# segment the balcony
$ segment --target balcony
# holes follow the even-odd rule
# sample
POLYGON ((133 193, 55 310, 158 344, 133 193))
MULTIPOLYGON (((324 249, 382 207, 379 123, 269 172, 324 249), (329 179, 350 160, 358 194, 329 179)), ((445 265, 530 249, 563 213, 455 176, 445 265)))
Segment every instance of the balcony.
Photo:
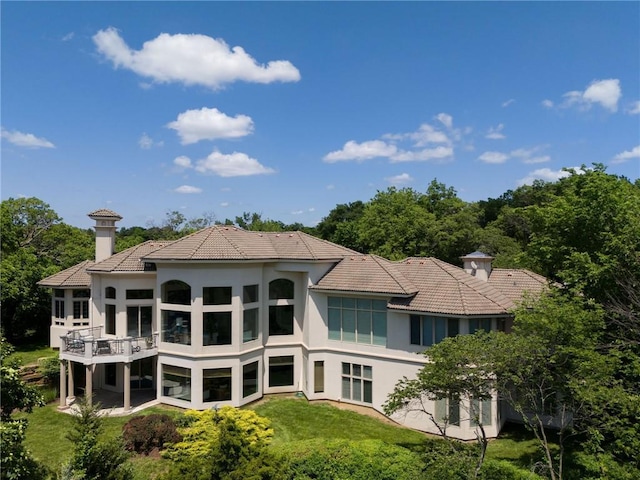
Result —
POLYGON ((156 332, 148 336, 115 338, 100 337, 102 327, 95 327, 68 331, 66 335, 61 336, 60 359, 69 360, 85 364, 113 363, 122 362, 127 363, 144 358, 157 355, 158 333, 156 332))

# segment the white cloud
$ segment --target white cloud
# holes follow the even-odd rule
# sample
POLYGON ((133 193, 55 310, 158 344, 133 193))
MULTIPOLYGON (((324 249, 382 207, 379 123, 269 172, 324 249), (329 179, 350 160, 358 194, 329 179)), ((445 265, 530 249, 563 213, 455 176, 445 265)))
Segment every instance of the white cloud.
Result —
POLYGON ((485 163, 494 164, 501 164, 505 162, 510 156, 501 152, 491 151, 487 151, 478 157, 478 159, 485 163))
POLYGON ((333 190, 335 189, 335 185, 331 184, 330 184, 326 186, 326 189, 329 190, 333 190))
POLYGON ((323 160, 328 163, 334 163, 340 161, 347 161, 351 160, 360 161, 380 157, 389 157, 393 155, 397 152, 397 147, 380 140, 373 140, 364 142, 360 144, 354 141, 348 141, 341 150, 331 152, 325 156, 323 160))
POLYGON ((506 138, 502 131, 504 128, 504 124, 500 124, 496 127, 491 127, 485 137, 485 138, 490 139, 502 139, 506 138))
MULTIPOLYGON (((433 143, 442 143, 449 144, 450 140, 447 135, 443 132, 437 130, 432 126, 428 124, 423 124, 419 127, 418 131, 410 134, 410 138, 414 140, 416 147, 422 147, 428 144, 433 143)), ((444 113, 439 115, 445 115, 444 113)))
POLYGON ((158 83, 178 82, 187 85, 201 85, 214 89, 220 88, 226 84, 238 81, 261 83, 265 84, 277 81, 286 82, 297 82, 300 78, 299 70, 288 61, 283 60, 271 61, 266 64, 258 64, 242 47, 236 46, 231 48, 224 40, 198 34, 172 34, 163 33, 151 40, 145 42, 140 50, 133 50, 128 46, 115 28, 111 27, 96 33, 93 37, 97 50, 117 68, 125 68, 158 83))
POLYGON ((223 154, 215 149, 206 159, 198 160, 196 163, 195 170, 204 174, 214 174, 223 177, 248 176, 274 173, 276 171, 264 166, 255 159, 250 157, 244 153, 238 152, 234 152, 231 154, 223 154))
POLYGON ((628 160, 636 158, 640 158, 640 144, 632 149, 627 151, 624 151, 616 155, 613 159, 611 163, 615 164, 620 163, 626 162, 628 160))
POLYGON ((304 213, 304 211, 302 210, 295 210, 297 211, 292 211, 291 214, 294 215, 299 215, 304 213))
POLYGON ((640 101, 635 101, 630 104, 626 110, 626 113, 632 115, 640 114, 640 101))
POLYGON ((619 79, 608 79, 604 80, 593 81, 585 91, 583 95, 584 100, 590 103, 599 103, 604 108, 613 112, 616 112, 618 107, 618 102, 622 94, 621 91, 619 79))
POLYGON ((149 149, 155 146, 160 147, 164 145, 164 141, 154 141, 150 136, 145 133, 144 132, 138 141, 138 145, 143 149, 149 149))
POLYGON ((448 128, 451 129, 453 125, 453 119, 451 115, 444 113, 439 113, 435 118, 448 128))
POLYGON ((516 101, 513 98, 506 101, 501 104, 502 107, 505 108, 509 106, 516 101))
POLYGON ((554 107, 554 102, 548 99, 546 99, 541 102, 544 107, 549 109, 554 107))
POLYGON ((74 38, 75 35, 74 32, 71 32, 65 35, 61 38, 61 41, 65 42, 69 41, 74 38))
MULTIPOLYGON (((527 184, 532 184, 536 180, 542 180, 550 182, 553 182, 570 175, 570 172, 563 170, 552 170, 548 168, 542 168, 529 173, 527 176, 517 181, 518 187, 527 184)), ((576 173, 580 173, 581 171, 576 170, 576 173)))
POLYGON ((39 138, 30 133, 25 133, 17 131, 8 131, 1 128, 0 133, 1 138, 5 138, 10 143, 20 147, 35 148, 55 148, 54 144, 44 138, 39 138))
POLYGON ((229 205, 229 203, 227 202, 221 202, 220 205, 222 207, 228 207, 229 205))
POLYGON ((534 164, 549 162, 552 158, 548 155, 542 155, 534 156, 534 154, 542 150, 546 149, 549 145, 540 145, 527 149, 523 148, 512 150, 508 156, 521 159, 523 164, 534 164))
POLYGON ((411 182, 414 180, 410 175, 406 173, 405 173, 400 174, 395 176, 385 178, 386 181, 393 185, 403 185, 411 182))
POLYGON ((215 108, 205 108, 198 110, 188 110, 179 114, 176 120, 167 124, 167 127, 176 130, 181 139, 182 145, 196 143, 202 140, 210 140, 222 138, 238 138, 251 134, 254 126, 253 121, 249 116, 243 115, 237 115, 233 117, 228 116, 215 108))
MULTIPOLYGON (((606 79, 604 80, 595 80, 590 83, 584 91, 575 90, 567 92, 563 95, 563 102, 558 106, 561 108, 567 108, 576 107, 582 110, 589 110, 594 104, 598 104, 603 108, 612 112, 616 112, 618 108, 618 103, 622 95, 619 79, 606 79)), ((549 108, 553 107, 553 102, 546 100, 542 104, 549 108)))
POLYGON ((308 212, 313 212, 315 211, 315 207, 310 207, 309 209, 308 207, 308 212))
POLYGON ((417 151, 398 151, 397 153, 390 157, 391 163, 419 161, 442 160, 453 156, 453 148, 449 146, 438 146, 437 148, 425 149, 417 151))
POLYGON ((174 165, 175 165, 182 168, 190 168, 192 165, 190 158, 186 156, 177 156, 173 161, 174 165))
POLYGON ((177 187, 174 191, 174 192, 182 194, 194 194, 201 193, 203 189, 196 187, 187 185, 183 185, 179 187, 177 187))

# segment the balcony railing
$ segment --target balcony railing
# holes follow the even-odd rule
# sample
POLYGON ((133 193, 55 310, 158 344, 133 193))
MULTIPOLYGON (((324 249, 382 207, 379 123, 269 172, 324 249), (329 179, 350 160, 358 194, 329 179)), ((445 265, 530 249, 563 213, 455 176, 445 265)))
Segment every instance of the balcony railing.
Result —
POLYGON ((154 333, 148 336, 129 337, 119 338, 100 338, 94 335, 101 332, 100 326, 92 328, 69 331, 66 335, 61 336, 61 352, 88 358, 99 356, 133 356, 138 353, 158 348, 158 332, 154 333))

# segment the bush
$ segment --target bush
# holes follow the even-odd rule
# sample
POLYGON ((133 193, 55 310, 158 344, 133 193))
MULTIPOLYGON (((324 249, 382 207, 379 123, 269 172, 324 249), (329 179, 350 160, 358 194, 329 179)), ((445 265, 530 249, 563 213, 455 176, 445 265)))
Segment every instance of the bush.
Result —
POLYGON ((344 480, 415 480, 423 478, 423 464, 419 455, 400 446, 388 444, 379 440, 367 440, 359 441, 316 439, 286 444, 280 447, 282 460, 287 463, 290 471, 290 478, 300 480, 316 479, 321 480, 332 480, 338 478, 344 480))
POLYGON ((130 419, 123 427, 123 438, 126 449, 141 454, 147 455, 155 449, 161 450, 166 443, 175 443, 182 440, 182 436, 177 432, 176 425, 173 419, 167 415, 163 414, 151 414, 144 416, 137 416, 130 419))
POLYGON ((502 460, 487 459, 483 464, 479 478, 482 480, 540 480, 542 477, 523 469, 519 468, 508 461, 502 460))

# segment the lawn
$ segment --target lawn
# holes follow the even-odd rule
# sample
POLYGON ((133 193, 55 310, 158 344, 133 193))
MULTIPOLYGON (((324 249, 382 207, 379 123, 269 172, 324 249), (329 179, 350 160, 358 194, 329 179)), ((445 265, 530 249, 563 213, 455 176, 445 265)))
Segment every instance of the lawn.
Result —
MULTIPOLYGON (((326 403, 310 403, 304 399, 282 398, 272 398, 247 407, 270 419, 274 430, 273 444, 278 445, 315 438, 356 440, 376 439, 408 448, 418 450, 427 437, 421 433, 348 410, 340 409, 326 403)), ((72 419, 69 415, 58 411, 54 403, 25 416, 30 420, 25 443, 35 458, 56 471, 69 457, 72 443, 65 437, 71 427, 72 419)), ((488 452, 488 458, 505 459, 526 467, 537 454, 536 444, 522 429, 509 430, 504 439, 491 440, 488 452)), ((163 468, 164 460, 141 457, 131 459, 139 479, 154 478, 163 468)), ((116 437, 130 417, 106 417, 104 423, 104 436, 116 437)), ((179 415, 181 411, 171 407, 158 406, 145 410, 143 414, 160 413, 179 415)))
POLYGON ((53 349, 46 344, 29 344, 15 347, 15 351, 8 358, 9 361, 17 360, 22 365, 36 364, 39 358, 48 357, 53 357, 57 355, 58 351, 53 349))

